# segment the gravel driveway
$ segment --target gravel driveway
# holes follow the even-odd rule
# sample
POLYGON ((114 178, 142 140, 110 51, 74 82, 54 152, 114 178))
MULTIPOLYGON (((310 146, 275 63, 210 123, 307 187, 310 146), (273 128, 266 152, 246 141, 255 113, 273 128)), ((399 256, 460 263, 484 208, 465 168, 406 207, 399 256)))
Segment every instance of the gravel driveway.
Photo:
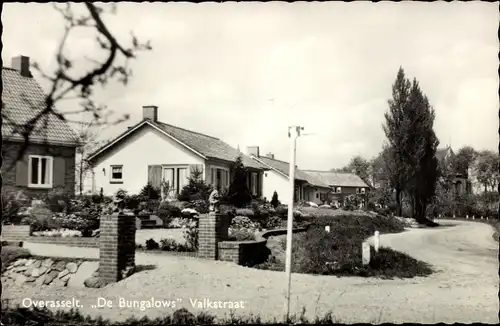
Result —
MULTIPOLYGON (((413 229, 401 234, 381 235, 381 246, 388 246, 434 265, 438 272, 426 278, 417 278, 406 280, 383 280, 372 278, 319 276, 292 274, 292 310, 298 314, 305 306, 308 318, 331 311, 338 320, 345 323, 363 322, 372 323, 382 322, 449 323, 457 322, 468 323, 475 322, 498 323, 498 244, 492 238, 493 229, 489 225, 477 223, 449 221, 456 226, 433 229, 413 229)), ((138 308, 119 307, 120 299, 133 300, 176 300, 176 308, 184 307, 193 312, 204 310, 219 316, 227 315, 230 310, 214 308, 200 309, 194 308, 189 300, 243 301, 245 308, 235 309, 234 314, 258 314, 265 319, 282 317, 284 305, 285 278, 282 272, 265 271, 242 267, 231 263, 207 261, 193 258, 136 253, 137 264, 156 264, 156 269, 137 273, 125 280, 102 289, 84 289, 80 290, 53 288, 36 289, 28 287, 22 288, 5 288, 1 298, 20 302, 24 297, 35 300, 74 299, 81 301, 83 313, 115 320, 123 320, 131 316, 140 317, 146 315, 153 318, 171 312, 173 308, 152 308, 142 311, 138 308), (92 308, 90 304, 96 304, 98 296, 113 301, 113 308, 92 308)), ((65 255, 61 247, 58 255, 65 255)))

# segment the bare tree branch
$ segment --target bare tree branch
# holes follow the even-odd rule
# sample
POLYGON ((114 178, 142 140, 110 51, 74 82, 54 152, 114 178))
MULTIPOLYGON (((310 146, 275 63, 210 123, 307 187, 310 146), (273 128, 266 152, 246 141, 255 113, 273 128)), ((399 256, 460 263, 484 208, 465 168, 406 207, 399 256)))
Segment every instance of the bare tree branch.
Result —
MULTIPOLYGON (((32 66, 40 75, 51 83, 50 92, 46 95, 44 103, 30 103, 34 110, 38 110, 43 107, 34 117, 21 124, 8 117, 8 110, 2 110, 2 118, 13 126, 13 133, 22 136, 24 142, 12 166, 23 157, 34 131, 37 126, 47 127, 51 115, 62 121, 70 122, 66 118, 67 114, 90 112, 97 125, 110 124, 104 117, 104 113, 109 110, 104 106, 96 104, 93 99, 94 87, 98 84, 104 86, 109 80, 113 78, 126 85, 133 72, 128 68, 128 60, 136 57, 136 52, 151 50, 150 42, 142 43, 132 33, 132 47, 128 49, 121 45, 107 27, 102 18, 105 10, 93 3, 87 2, 83 4, 89 14, 76 17, 73 10, 74 3, 67 3, 63 5, 53 4, 54 9, 60 13, 65 22, 64 32, 56 53, 57 68, 52 76, 43 72, 35 61, 32 66), (73 61, 63 55, 72 31, 76 28, 94 29, 97 34, 95 39, 101 49, 107 52, 106 59, 101 63, 94 59, 85 58, 97 64, 96 68, 79 77, 71 77, 68 71, 74 67, 73 61), (62 100, 81 99, 81 110, 68 112, 63 114, 54 110, 55 104, 62 100), (121 65, 115 65, 116 58, 121 55, 125 58, 125 63, 121 65), (76 96, 71 94, 76 92, 76 96)), ((114 122, 114 124, 122 122, 128 119, 129 115, 123 115, 123 117, 114 122)), ((111 4, 110 14, 116 14, 116 4, 111 4)))

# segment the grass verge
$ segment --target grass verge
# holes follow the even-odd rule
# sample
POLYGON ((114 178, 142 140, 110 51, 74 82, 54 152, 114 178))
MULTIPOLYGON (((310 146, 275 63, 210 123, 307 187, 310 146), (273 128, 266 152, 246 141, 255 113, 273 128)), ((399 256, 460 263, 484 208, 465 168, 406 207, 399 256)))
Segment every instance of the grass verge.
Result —
MULTIPOLYGON (((381 233, 395 233, 404 231, 404 224, 397 220, 389 217, 362 214, 358 215, 351 214, 347 216, 320 216, 313 219, 307 232, 294 235, 294 244, 292 248, 292 272, 308 274, 373 277, 388 278, 411 278, 417 276, 426 276, 432 273, 432 269, 428 264, 419 261, 405 254, 386 248, 381 248, 377 254, 372 248, 370 265, 362 266, 362 243, 377 230, 381 233), (325 231, 325 226, 330 226, 330 232, 325 231)), ((255 268, 279 271, 284 271, 284 259, 277 259, 282 253, 277 251, 284 249, 279 246, 275 246, 273 255, 266 262, 254 266, 255 268)))
MULTIPOLYGON (((77 310, 72 310, 68 312, 59 311, 53 312, 47 309, 40 309, 38 308, 30 309, 18 307, 14 308, 2 303, 4 307, 2 310, 1 320, 4 325, 18 326, 23 325, 71 325, 80 326, 87 325, 91 326, 124 325, 158 326, 161 325, 209 325, 222 324, 241 325, 252 324, 256 325, 271 324, 275 324, 279 322, 277 319, 272 322, 263 322, 259 316, 237 317, 233 314, 223 319, 217 318, 204 312, 199 313, 195 315, 184 308, 176 310, 173 314, 160 318, 150 319, 146 317, 138 319, 136 318, 131 318, 123 322, 114 322, 101 318, 93 318, 80 314, 77 310)), ((339 323, 330 312, 321 317, 317 317, 313 320, 308 320, 305 316, 305 309, 302 314, 288 317, 286 324, 334 324, 339 323)))

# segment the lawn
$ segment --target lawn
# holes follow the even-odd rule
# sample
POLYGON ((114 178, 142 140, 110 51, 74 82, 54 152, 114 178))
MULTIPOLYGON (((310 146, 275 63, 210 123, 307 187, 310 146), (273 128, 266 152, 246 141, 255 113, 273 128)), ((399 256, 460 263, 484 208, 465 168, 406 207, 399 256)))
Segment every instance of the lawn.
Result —
MULTIPOLYGON (((432 273, 432 269, 426 263, 418 261, 407 255, 387 248, 380 248, 378 255, 372 249, 372 258, 370 264, 366 266, 362 266, 362 243, 376 231, 383 233, 396 233, 404 231, 405 225, 396 219, 365 212, 344 212, 339 210, 332 216, 328 216, 326 210, 316 209, 316 212, 309 210, 315 216, 311 218, 305 218, 303 223, 311 224, 307 232, 294 235, 292 251, 292 271, 297 273, 344 276, 376 276, 386 278, 391 277, 410 278, 416 276, 424 276, 432 273), (330 226, 330 232, 325 231, 325 226, 330 226)), ((284 254, 286 237, 277 237, 270 240, 272 255, 267 262, 254 266, 259 269, 284 270, 284 254)))

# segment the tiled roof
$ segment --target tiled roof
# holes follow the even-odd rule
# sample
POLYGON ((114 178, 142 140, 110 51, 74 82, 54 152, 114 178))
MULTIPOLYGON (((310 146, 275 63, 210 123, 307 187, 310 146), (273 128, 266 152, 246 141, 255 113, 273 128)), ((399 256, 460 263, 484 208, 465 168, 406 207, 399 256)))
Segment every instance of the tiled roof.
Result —
MULTIPOLYGON (((256 159, 261 161, 268 166, 272 168, 289 177, 289 173, 290 165, 288 162, 278 160, 267 157, 258 157, 256 159)), ((297 168, 295 170, 295 180, 305 181, 314 186, 323 187, 328 188, 329 186, 317 178, 297 168)))
MULTIPOLYGON (((36 116, 40 111, 44 109, 45 95, 41 87, 34 78, 24 77, 15 69, 2 67, 2 81, 3 85, 2 98, 2 115, 7 117, 3 119, 2 130, 2 136, 6 139, 15 139, 24 140, 22 134, 18 132, 14 133, 15 125, 23 125, 36 116)), ((66 122, 61 120, 56 115, 49 115, 45 126, 45 118, 40 119, 30 135, 30 140, 36 142, 45 142, 59 144, 78 145, 78 139, 76 134, 66 122)))
MULTIPOLYGON (((143 120, 111 141, 106 144, 91 155, 89 160, 92 160, 112 146, 121 138, 127 137, 135 131, 133 130, 141 125, 149 124, 157 128, 191 149, 202 155, 208 159, 217 159, 230 162, 234 162, 240 153, 239 151, 221 140, 217 138, 178 127, 160 122, 153 122, 149 120, 143 120)), ((253 160, 249 157, 241 153, 242 159, 244 166, 261 170, 266 170, 267 167, 253 160)))
POLYGON ((336 186, 341 187, 364 187, 368 188, 369 186, 358 176, 352 173, 350 173, 323 171, 305 170, 304 172, 320 180, 324 183, 332 187, 336 186))
MULTIPOLYGON (((160 122, 153 123, 176 139, 208 158, 218 159, 231 162, 234 162, 236 158, 240 153, 239 151, 221 140, 217 138, 185 129, 160 122)), ((244 166, 259 169, 266 169, 263 165, 253 160, 249 157, 241 153, 244 166)))

